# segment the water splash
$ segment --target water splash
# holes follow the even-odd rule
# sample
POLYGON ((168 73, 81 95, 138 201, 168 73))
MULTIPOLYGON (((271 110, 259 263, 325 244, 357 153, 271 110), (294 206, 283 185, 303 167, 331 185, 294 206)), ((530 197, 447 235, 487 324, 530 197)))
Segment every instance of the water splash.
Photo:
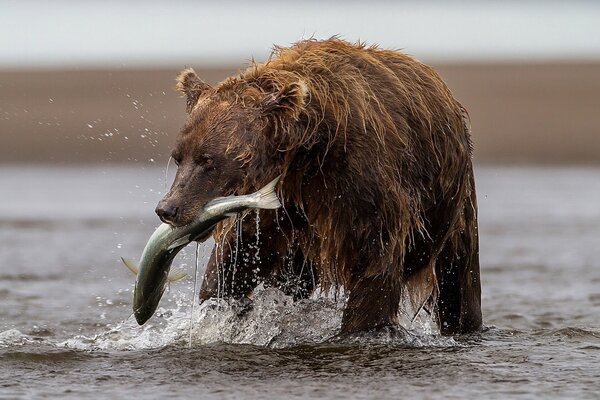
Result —
POLYGON ((256 216, 255 225, 256 233, 255 250, 256 250, 253 262, 257 265, 261 264, 260 263, 260 211, 261 210, 257 209, 255 210, 256 216))
POLYGON ((189 299, 182 296, 176 301, 176 308, 169 310, 160 307, 155 316, 141 328, 131 317, 108 330, 92 337, 78 336, 62 342, 58 346, 83 350, 138 350, 158 348, 169 346, 193 347, 216 343, 245 344, 277 348, 282 348, 331 342, 339 342, 355 344, 389 344, 416 347, 453 347, 457 345, 454 339, 440 336, 432 327, 433 321, 427 316, 418 319, 410 326, 405 324, 396 330, 354 335, 340 338, 338 334, 340 330, 344 305, 342 301, 322 296, 294 302, 292 298, 277 289, 258 287, 251 305, 223 299, 213 299, 206 301, 199 306, 190 306, 189 299))
POLYGON ((242 244, 242 221, 239 217, 234 223, 236 231, 235 240, 235 246, 233 258, 232 277, 231 281, 232 283, 232 290, 235 290, 234 286, 236 281, 236 276, 238 261, 239 249, 242 244))
POLYGON ((199 256, 199 248, 200 244, 196 241, 195 256, 194 278, 193 287, 193 295, 191 301, 191 308, 189 324, 189 347, 192 347, 192 335, 194 315, 194 307, 196 302, 197 296, 197 283, 198 277, 199 261, 200 263, 199 256))
POLYGON ((328 299, 295 301, 276 288, 258 289, 250 307, 233 302, 227 302, 219 307, 215 301, 204 302, 195 318, 197 322, 194 327, 194 344, 201 345, 220 341, 239 344, 249 344, 279 348, 288 347, 301 344, 319 343, 329 340, 335 336, 341 324, 341 306, 328 299))
POLYGON ((9 329, 0 333, 0 347, 10 347, 14 346, 23 345, 29 342, 31 342, 31 338, 23 333, 16 329, 9 329))

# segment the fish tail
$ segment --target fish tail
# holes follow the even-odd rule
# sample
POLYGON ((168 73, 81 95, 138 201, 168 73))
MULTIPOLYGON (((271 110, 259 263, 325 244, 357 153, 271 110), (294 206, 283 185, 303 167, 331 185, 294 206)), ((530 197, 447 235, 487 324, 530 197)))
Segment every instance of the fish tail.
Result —
POLYGON ((256 202, 255 208, 268 209, 276 209, 282 206, 275 192, 275 188, 281 176, 280 174, 273 180, 264 187, 255 193, 257 204, 256 202))

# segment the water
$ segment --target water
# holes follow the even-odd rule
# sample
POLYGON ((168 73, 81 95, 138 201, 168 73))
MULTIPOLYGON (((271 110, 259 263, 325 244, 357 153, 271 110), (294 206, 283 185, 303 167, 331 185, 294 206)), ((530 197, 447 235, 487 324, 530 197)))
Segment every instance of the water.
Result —
MULTIPOLYGON (((411 397, 484 398, 599 398, 600 385, 600 168, 477 168, 480 218, 484 321, 488 329, 479 334, 454 338, 439 337, 426 319, 415 322, 406 338, 385 335, 337 340, 335 335, 340 323, 342 304, 332 299, 319 297, 296 303, 273 289, 259 291, 253 308, 245 312, 234 304, 211 302, 195 307, 189 348, 195 247, 190 245, 175 263, 187 269, 189 276, 166 292, 157 314, 143 327, 138 327, 130 313, 134 277, 119 263, 119 256, 136 258, 158 222, 152 211, 164 188, 164 171, 158 168, 104 166, 68 168, 0 166, 0 398, 188 398, 407 398, 411 397)), ((211 243, 200 245, 200 271, 206 262, 211 243)))

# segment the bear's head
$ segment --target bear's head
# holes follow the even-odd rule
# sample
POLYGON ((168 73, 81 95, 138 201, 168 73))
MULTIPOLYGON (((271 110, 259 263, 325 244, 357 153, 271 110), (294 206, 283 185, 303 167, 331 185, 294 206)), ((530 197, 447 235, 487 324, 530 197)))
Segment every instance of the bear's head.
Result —
POLYGON ((156 212, 163 222, 176 226, 181 226, 192 222, 207 202, 215 198, 232 194, 246 194, 257 189, 282 172, 286 151, 290 145, 282 136, 282 131, 297 121, 304 105, 307 89, 305 84, 293 76, 284 74, 280 76, 261 76, 230 78, 214 88, 200 79, 192 69, 186 69, 180 73, 177 79, 177 88, 186 98, 187 120, 178 137, 172 156, 178 168, 172 187, 158 204, 156 212))

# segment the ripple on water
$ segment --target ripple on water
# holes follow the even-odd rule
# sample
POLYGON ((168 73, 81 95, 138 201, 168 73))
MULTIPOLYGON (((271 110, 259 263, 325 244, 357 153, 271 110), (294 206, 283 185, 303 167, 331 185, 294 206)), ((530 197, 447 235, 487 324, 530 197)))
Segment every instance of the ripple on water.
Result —
POLYGON ((42 274, 20 273, 15 274, 0 274, 0 281, 17 281, 21 282, 38 281, 51 281, 49 280, 58 281, 64 279, 63 275, 57 274, 42 274))
POLYGON ((590 339, 600 339, 600 332, 596 330, 587 329, 576 327, 564 327, 566 328, 555 329, 544 332, 540 332, 541 334, 546 335, 554 336, 571 338, 590 339))

